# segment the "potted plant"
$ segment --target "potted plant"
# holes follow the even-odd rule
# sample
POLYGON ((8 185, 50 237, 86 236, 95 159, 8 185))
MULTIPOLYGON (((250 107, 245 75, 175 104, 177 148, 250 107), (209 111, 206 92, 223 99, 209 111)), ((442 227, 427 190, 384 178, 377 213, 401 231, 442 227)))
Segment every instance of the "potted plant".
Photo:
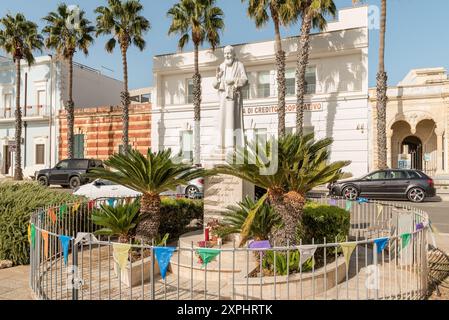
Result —
MULTIPOLYGON (((140 204, 138 200, 131 203, 120 202, 114 207, 106 205, 102 205, 92 213, 92 221, 98 226, 103 228, 95 232, 96 235, 100 235, 114 237, 118 237, 118 243, 137 245, 141 244, 133 240, 133 235, 140 219, 139 213, 140 211, 140 204)), ((151 250, 147 249, 142 250, 139 248, 131 248, 129 254, 128 263, 125 269, 120 270, 120 276, 121 282, 128 286, 134 286, 149 280, 151 276, 151 250), (142 267, 144 268, 142 277, 142 267)), ((119 276, 119 267, 116 258, 114 257, 115 262, 114 266, 114 270, 117 276, 119 276)), ((154 274, 159 274, 159 268, 156 260, 154 266, 154 274)), ((162 240, 166 241, 166 237, 162 240)))

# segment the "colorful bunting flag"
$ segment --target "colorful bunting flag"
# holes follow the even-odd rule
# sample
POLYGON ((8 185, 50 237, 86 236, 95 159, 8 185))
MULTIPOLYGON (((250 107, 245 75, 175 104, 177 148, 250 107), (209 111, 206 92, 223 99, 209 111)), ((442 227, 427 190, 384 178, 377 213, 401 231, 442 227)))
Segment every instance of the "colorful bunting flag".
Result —
POLYGON ((350 211, 352 207, 352 201, 348 200, 346 202, 346 211, 350 211))
POLYGON ((301 266, 311 258, 313 257, 318 247, 314 245, 309 245, 305 246, 301 246, 299 247, 300 259, 300 266, 301 266))
POLYGON ((198 251, 197 252, 200 256, 202 260, 203 264, 203 266, 205 266, 215 259, 220 253, 220 250, 215 249, 201 248, 196 250, 198 251))
POLYGON ((75 203, 72 208, 72 213, 73 213, 77 212, 79 208, 81 205, 80 203, 75 203))
POLYGON ((364 198, 360 198, 356 201, 360 204, 367 203, 370 201, 368 199, 364 198))
POLYGON ((357 243, 342 243, 340 245, 342 249, 346 264, 346 267, 347 271, 349 270, 350 260, 353 253, 357 246, 357 243))
POLYGON ((377 207, 377 216, 378 220, 379 218, 382 214, 384 209, 382 205, 378 204, 377 207))
POLYGON ((35 226, 34 224, 30 224, 30 243, 33 248, 35 248, 35 241, 36 231, 35 226))
POLYGON ((92 210, 93 209, 95 205, 95 201, 92 200, 88 202, 88 210, 92 210))
POLYGON ((385 249, 389 241, 389 238, 381 238, 374 240, 375 245, 376 243, 377 249, 377 253, 382 253, 385 249))
POLYGON ((53 208, 50 208, 48 211, 48 213, 53 223, 56 223, 57 219, 57 217, 55 213, 53 208))
POLYGON ((67 206, 68 205, 64 204, 60 206, 59 215, 59 217, 61 220, 66 213, 67 211, 67 206))
POLYGON ((128 258, 129 250, 131 249, 131 245, 127 244, 113 244, 113 256, 114 258, 121 270, 124 270, 126 267, 128 262, 128 258))
POLYGON ((401 235, 401 249, 405 249, 409 244, 411 239, 411 235, 412 234, 409 233, 401 235))
POLYGON ((48 257, 48 245, 49 235, 47 231, 41 231, 42 239, 43 237, 44 247, 44 256, 46 260, 48 257))
POLYGON ((83 245, 94 244, 98 243, 99 241, 93 234, 89 233, 77 233, 74 244, 76 245, 77 244, 81 242, 83 245))
POLYGON ((70 241, 72 240, 72 238, 67 236, 61 235, 60 234, 59 239, 59 241, 60 239, 63 250, 64 262, 67 267, 68 261, 68 253, 70 241))
POLYGON ((269 241, 253 241, 249 243, 249 248, 252 249, 270 249, 271 247, 271 245, 269 241))
POLYGON ((329 205, 332 206, 337 206, 338 204, 337 205, 337 200, 333 199, 330 199, 329 201, 329 205))
POLYGON ((31 224, 28 225, 28 231, 27 229, 28 235, 28 241, 31 245, 31 224))
POLYGON ((420 223, 416 225, 416 231, 419 231, 424 229, 424 224, 422 223, 420 223))
POLYGON ((167 270, 170 263, 171 258, 176 249, 177 248, 169 247, 155 247, 154 250, 155 254, 159 267, 161 275, 163 280, 165 280, 167 270))
POLYGON ((111 198, 109 199, 108 200, 108 204, 110 207, 114 207, 115 199, 116 198, 111 198))

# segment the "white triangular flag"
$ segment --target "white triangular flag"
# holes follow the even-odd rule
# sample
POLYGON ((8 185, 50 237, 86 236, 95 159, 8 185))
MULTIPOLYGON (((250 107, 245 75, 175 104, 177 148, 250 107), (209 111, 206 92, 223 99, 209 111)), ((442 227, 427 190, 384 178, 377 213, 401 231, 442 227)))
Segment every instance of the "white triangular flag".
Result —
POLYGON ((314 245, 309 245, 305 246, 301 246, 299 247, 300 259, 300 264, 301 266, 311 258, 313 257, 318 247, 314 245))
POLYGON ((77 236, 74 243, 77 244, 81 242, 84 245, 95 244, 99 243, 99 240, 91 233, 77 233, 77 236))

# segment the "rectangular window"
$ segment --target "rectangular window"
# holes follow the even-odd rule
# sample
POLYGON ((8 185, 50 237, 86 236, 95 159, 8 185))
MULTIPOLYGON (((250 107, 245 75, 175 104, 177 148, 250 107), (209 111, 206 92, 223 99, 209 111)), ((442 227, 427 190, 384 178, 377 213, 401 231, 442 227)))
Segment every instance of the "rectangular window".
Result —
POLYGON ((139 102, 144 103, 150 103, 151 101, 151 94, 145 94, 141 95, 141 101, 139 102))
POLYGON ((74 158, 81 159, 85 158, 84 157, 84 137, 86 137, 82 134, 78 134, 74 136, 74 158))
POLYGON ((35 164, 38 165, 44 165, 45 163, 45 145, 43 144, 37 144, 35 147, 35 164))
POLYGON ((130 101, 133 102, 139 103, 140 101, 140 96, 138 95, 136 96, 132 96, 130 97, 130 101))
POLYGON ((269 71, 265 71, 263 72, 259 72, 258 74, 258 78, 257 97, 260 98, 265 98, 270 97, 270 73, 269 71))
POLYGON ((12 94, 5 94, 4 97, 4 116, 5 118, 9 118, 13 116, 14 116, 14 112, 12 110, 12 94))
POLYGON ((286 81, 286 95, 289 96, 294 96, 296 93, 296 70, 294 69, 288 69, 290 70, 286 70, 286 75, 285 73, 286 81))
POLYGON ((307 85, 306 93, 309 94, 315 94, 317 90, 316 89, 317 80, 316 77, 316 67, 308 67, 306 73, 306 87, 307 85))
POLYGON ((192 104, 193 102, 193 79, 188 79, 187 82, 187 100, 187 104, 192 104))
POLYGON ((193 161, 193 135, 193 131, 191 130, 186 130, 181 132, 180 142, 181 148, 181 155, 184 160, 188 160, 193 161))

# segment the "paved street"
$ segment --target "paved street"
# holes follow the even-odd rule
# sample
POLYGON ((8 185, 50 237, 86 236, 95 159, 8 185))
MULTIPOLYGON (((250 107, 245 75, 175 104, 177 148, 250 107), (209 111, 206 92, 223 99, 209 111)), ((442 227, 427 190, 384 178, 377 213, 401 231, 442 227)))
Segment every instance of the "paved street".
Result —
POLYGON ((449 235, 449 201, 440 201, 434 200, 436 201, 427 202, 420 204, 413 204, 413 206, 420 208, 428 213, 433 226, 435 227, 437 232, 449 235))

